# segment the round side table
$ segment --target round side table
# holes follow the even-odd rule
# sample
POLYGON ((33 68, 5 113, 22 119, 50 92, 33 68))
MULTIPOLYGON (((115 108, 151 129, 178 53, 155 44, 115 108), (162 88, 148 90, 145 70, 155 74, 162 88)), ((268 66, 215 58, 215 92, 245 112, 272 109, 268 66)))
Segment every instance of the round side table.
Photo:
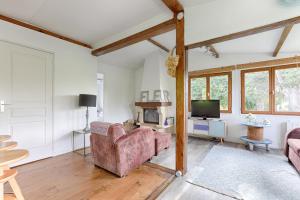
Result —
POLYGON ((262 144, 264 144, 266 147, 266 151, 269 151, 269 145, 272 144, 272 141, 268 139, 258 140, 252 140, 247 137, 249 136, 241 136, 240 139, 245 142, 245 143, 249 145, 249 150, 252 151, 253 151, 255 145, 262 144))

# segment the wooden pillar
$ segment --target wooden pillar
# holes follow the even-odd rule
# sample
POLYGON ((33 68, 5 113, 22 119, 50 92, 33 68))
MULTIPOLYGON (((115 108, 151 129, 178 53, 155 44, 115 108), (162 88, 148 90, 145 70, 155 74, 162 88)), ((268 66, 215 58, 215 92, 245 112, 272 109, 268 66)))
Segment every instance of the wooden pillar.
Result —
POLYGON ((185 56, 184 32, 184 15, 180 20, 179 14, 175 14, 176 26, 176 54, 179 55, 179 63, 177 67, 176 76, 176 171, 181 171, 184 175, 187 171, 187 137, 186 124, 187 120, 186 115, 187 110, 186 103, 187 96, 186 92, 187 74, 185 56))

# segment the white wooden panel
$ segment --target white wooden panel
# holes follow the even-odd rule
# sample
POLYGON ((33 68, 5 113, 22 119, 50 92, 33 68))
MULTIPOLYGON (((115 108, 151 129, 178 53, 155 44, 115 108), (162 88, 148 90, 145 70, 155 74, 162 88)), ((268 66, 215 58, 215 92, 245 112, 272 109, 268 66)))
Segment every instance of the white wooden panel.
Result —
POLYGON ((46 112, 45 108, 36 108, 30 107, 32 108, 16 108, 12 109, 11 116, 12 117, 45 117, 46 113, 46 112))
POLYGON ((44 120, 39 122, 35 122, 19 124, 14 124, 12 127, 12 134, 13 132, 12 138, 13 140, 18 141, 18 146, 21 148, 30 149, 43 146, 44 144, 45 146, 47 142, 45 128, 45 124, 44 120))
POLYGON ((13 103, 22 102, 29 102, 44 103, 45 101, 46 69, 45 71, 46 63, 45 58, 38 56, 16 52, 12 53, 12 83, 13 103))

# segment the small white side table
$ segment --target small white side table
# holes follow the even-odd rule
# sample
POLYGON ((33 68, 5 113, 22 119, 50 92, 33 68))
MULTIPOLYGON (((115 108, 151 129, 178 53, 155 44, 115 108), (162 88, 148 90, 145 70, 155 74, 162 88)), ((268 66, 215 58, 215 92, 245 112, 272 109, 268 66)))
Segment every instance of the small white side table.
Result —
POLYGON ((78 135, 83 135, 83 145, 84 143, 83 152, 83 156, 85 157, 87 155, 86 152, 86 138, 85 140, 86 135, 91 133, 90 131, 78 130, 74 130, 73 133, 73 152, 77 152, 77 154, 79 149, 75 149, 75 136, 78 135))

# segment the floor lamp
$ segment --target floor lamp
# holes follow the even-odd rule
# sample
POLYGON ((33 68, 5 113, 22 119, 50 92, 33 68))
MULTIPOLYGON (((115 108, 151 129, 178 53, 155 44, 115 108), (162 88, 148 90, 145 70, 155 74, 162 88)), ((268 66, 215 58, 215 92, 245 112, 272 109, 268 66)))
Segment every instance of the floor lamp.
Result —
POLYGON ((82 94, 80 94, 79 97, 79 106, 86 107, 87 109, 86 112, 86 125, 84 129, 83 130, 83 131, 88 132, 90 131, 89 124, 89 110, 88 108, 91 107, 96 107, 96 95, 82 94))

